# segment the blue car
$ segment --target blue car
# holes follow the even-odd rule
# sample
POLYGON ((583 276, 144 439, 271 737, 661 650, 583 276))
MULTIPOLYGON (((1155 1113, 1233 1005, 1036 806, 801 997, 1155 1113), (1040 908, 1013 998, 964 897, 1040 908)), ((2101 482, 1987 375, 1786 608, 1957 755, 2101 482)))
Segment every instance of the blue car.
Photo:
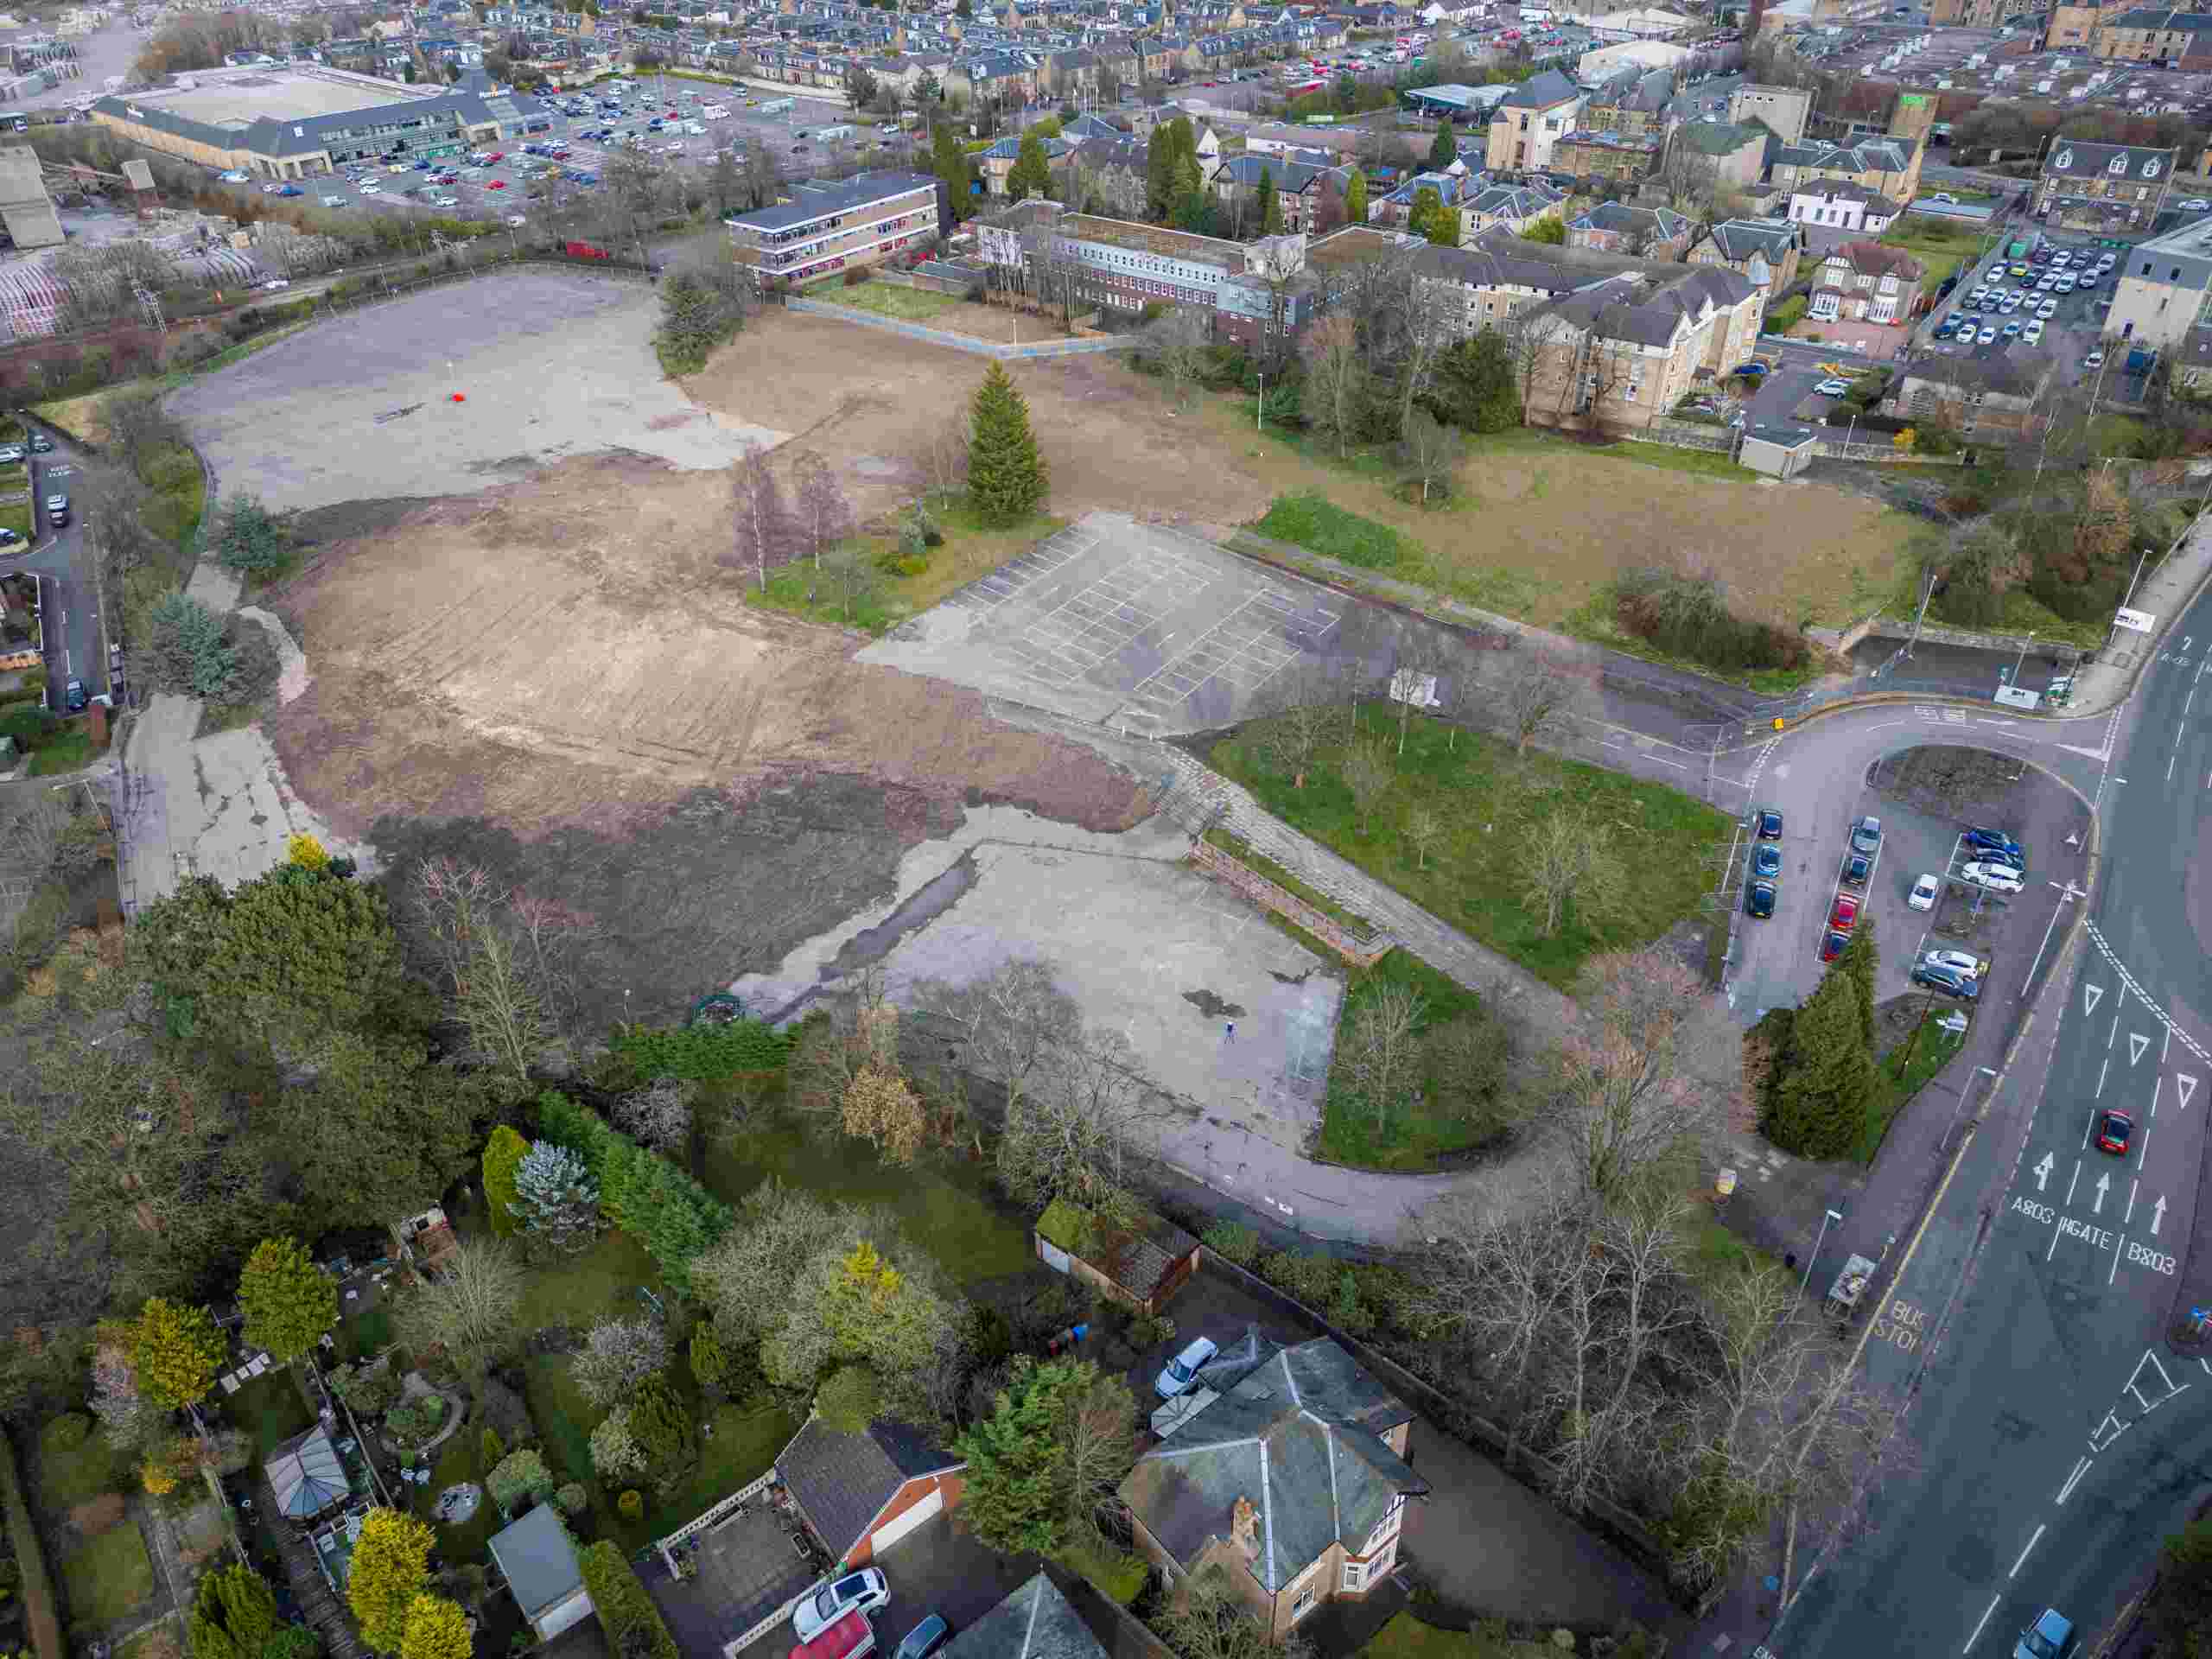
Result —
POLYGON ((2054 1610, 2046 1610, 2031 1626, 2022 1632, 2014 1649, 2014 1659, 2068 1659, 2074 1650, 2075 1629, 2070 1621, 2054 1610))
POLYGON ((941 1616, 931 1613, 908 1632, 893 1655, 892 1659, 927 1659, 942 1647, 950 1635, 950 1627, 941 1616))
POLYGON ((1977 849, 2010 855, 2017 858, 2022 855, 2021 844, 2004 831, 1974 826, 1965 831, 1962 838, 1968 846, 1977 849))
POLYGON ((304 192, 298 187, 287 184, 276 193, 280 197, 296 198, 303 195, 304 192))
POLYGON ((1783 857, 1779 846, 1772 842, 1761 842, 1757 845, 1753 858, 1754 873, 1757 877, 1768 879, 1779 876, 1782 871, 1783 857))

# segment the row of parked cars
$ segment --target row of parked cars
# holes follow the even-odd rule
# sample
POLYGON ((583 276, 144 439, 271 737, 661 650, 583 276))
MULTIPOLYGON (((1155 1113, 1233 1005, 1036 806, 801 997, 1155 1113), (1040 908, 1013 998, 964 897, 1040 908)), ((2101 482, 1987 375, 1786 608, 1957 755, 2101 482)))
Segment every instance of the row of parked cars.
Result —
MULTIPOLYGON (((890 1600, 887 1577, 879 1568, 868 1567, 826 1583, 799 1603, 793 1611, 792 1628, 798 1644, 791 1650, 791 1659, 861 1659, 878 1651, 870 1615, 890 1600)), ((892 1659, 927 1659, 944 1644, 950 1633, 947 1622, 939 1615, 931 1613, 908 1631, 892 1655, 892 1659)))
MULTIPOLYGON (((1964 854, 1967 859, 1953 878, 1970 887, 2007 895, 2021 891, 2025 869, 2024 848, 2006 830, 1975 826, 1962 832, 1954 855, 1964 854)), ((1913 982, 1962 1000, 1977 999, 1986 963, 1972 952, 1942 949, 1927 951, 1915 965, 1910 976, 1913 982)), ((1931 912, 1940 896, 1942 877, 1929 873, 1917 878, 1907 899, 1910 909, 1931 912)))

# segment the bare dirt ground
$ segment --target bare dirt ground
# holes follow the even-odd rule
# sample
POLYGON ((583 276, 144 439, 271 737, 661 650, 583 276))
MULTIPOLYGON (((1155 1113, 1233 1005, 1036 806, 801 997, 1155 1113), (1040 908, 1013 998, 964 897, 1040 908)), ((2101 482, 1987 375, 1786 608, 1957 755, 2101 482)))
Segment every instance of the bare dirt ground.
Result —
POLYGON ((266 722, 293 786, 348 834, 368 837, 391 868, 435 850, 461 852, 590 920, 584 982, 597 990, 600 1011, 652 1016, 776 957, 885 891, 903 848, 956 824, 963 803, 1000 800, 1099 830, 1125 826, 1141 812, 1136 785, 1087 749, 989 721, 976 693, 848 660, 855 639, 744 606, 735 581, 712 563, 722 493, 714 480, 625 454, 564 462, 527 482, 423 503, 363 503, 308 518, 302 527, 321 544, 272 601, 308 655, 314 685, 266 722))
MULTIPOLYGON (((1249 404, 1214 397, 1179 411, 1160 385, 1111 355, 1009 363, 1052 469, 1052 511, 1071 519, 1096 508, 1180 524, 1229 526, 1258 518, 1277 495, 1320 489, 1342 505, 1401 529, 1430 551, 1435 577, 1470 600, 1554 626, 1622 570, 1645 566, 1690 569, 1722 578, 1744 607, 1791 627, 1865 613, 1865 596, 1887 592, 1911 522, 1878 502, 1824 483, 1773 486, 1681 472, 1518 432, 1476 441, 1460 473, 1460 498, 1446 511, 1427 510, 1397 498, 1394 467, 1332 468, 1249 426, 1249 404)), ((685 385, 726 426, 786 431, 832 461, 864 514, 910 499, 925 482, 920 458, 940 432, 965 429, 965 404, 987 365, 963 353, 817 315, 769 313, 685 385)), ((1003 310, 961 305, 927 321, 944 327, 946 317, 1010 321, 1003 310)))

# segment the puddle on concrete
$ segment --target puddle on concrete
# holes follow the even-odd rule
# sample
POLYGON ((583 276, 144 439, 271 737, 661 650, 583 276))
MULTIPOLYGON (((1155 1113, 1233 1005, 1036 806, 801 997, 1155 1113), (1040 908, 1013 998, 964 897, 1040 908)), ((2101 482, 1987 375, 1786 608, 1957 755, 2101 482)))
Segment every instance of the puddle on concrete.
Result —
POLYGON ((886 957, 906 938, 950 908, 975 885, 976 872, 972 855, 964 855, 949 868, 920 887, 880 924, 860 932, 842 947, 834 958, 818 969, 818 979, 825 984, 886 957))
POLYGON ((1183 992, 1182 998, 1209 1018, 1232 1019, 1243 1016, 1247 1011, 1243 1006, 1225 1001, 1208 989, 1183 992))

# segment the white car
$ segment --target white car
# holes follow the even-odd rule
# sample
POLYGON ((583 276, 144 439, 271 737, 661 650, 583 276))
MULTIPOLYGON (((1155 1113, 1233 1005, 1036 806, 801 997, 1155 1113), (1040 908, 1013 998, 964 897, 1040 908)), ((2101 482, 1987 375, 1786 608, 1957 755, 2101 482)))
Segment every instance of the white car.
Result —
POLYGON ((2035 315, 2039 319, 2047 321, 2056 316, 2058 308, 2055 300, 2045 300, 2037 306, 2035 315))
POLYGON ((1162 1400, 1176 1398, 1191 1387, 1199 1370, 1218 1353, 1217 1346, 1211 1338, 1200 1338, 1192 1341, 1164 1368, 1155 1380, 1155 1391, 1162 1400))
POLYGON ((260 285, 264 290, 276 290, 288 289, 289 285, 289 280, 282 277, 276 277, 269 280, 260 285))
POLYGON ((2083 365, 2085 368, 2094 369, 2101 367, 2105 360, 2105 353, 2101 349, 2090 352, 2083 359, 2083 365))
POLYGON ((2008 866, 1993 862, 1975 861, 1966 864, 1959 873, 1959 880, 1989 891, 2010 894, 2021 892, 2023 885, 2019 873, 2008 866))
POLYGON ((2040 319, 2028 323, 2021 337, 2024 343, 2031 346, 2039 344, 2044 336, 2044 324, 2040 319))
POLYGON ((1834 397, 1844 396, 1850 389, 1849 383, 1840 378, 1830 378, 1821 383, 1815 386, 1815 391, 1819 395, 1834 397))
POLYGON ((382 194, 382 186, 373 182, 365 182, 359 187, 359 194, 365 196, 373 196, 382 194))
POLYGON ((1956 205, 1957 198, 1953 194, 1946 193, 1939 193, 1930 199, 1933 202, 1956 205))
POLYGON ((1980 958, 1970 953, 1951 950, 1934 950, 1925 953, 1923 959, 1924 965, 1945 968, 1969 977, 1978 977, 1982 965, 1980 958))
POLYGON ((1992 343, 1996 340, 1998 332, 1995 327, 1991 325, 1984 325, 1980 330, 1976 337, 1979 343, 1986 345, 1992 343))
POLYGON ((799 1602, 793 1610, 794 1637, 802 1643, 809 1643, 820 1632, 853 1611, 869 1612, 886 1605, 889 1598, 887 1581, 880 1569, 868 1567, 830 1582, 799 1602))
POLYGON ((1915 882, 1908 899, 1909 906, 1913 910, 1928 911, 1933 908, 1940 892, 1940 880, 1934 874, 1922 874, 1915 882))
POLYGON ((526 218, 521 214, 512 214, 507 216, 506 222, 510 226, 518 228, 525 226, 527 223, 526 218))
POLYGON ((2180 212, 2200 212, 2212 210, 2212 201, 2202 199, 2188 199, 2180 203, 2180 212))
POLYGON ((325 194, 321 198, 323 207, 341 207, 347 203, 348 198, 341 194, 325 194))

